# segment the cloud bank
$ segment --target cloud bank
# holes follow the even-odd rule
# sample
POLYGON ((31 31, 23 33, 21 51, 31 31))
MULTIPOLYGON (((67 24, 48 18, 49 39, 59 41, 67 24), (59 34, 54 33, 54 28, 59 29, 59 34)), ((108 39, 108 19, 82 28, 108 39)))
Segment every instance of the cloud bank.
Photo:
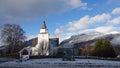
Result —
POLYGON ((0 0, 0 21, 4 21, 13 19, 17 20, 16 19, 26 18, 39 17, 44 17, 50 15, 48 14, 57 13, 64 12, 68 10, 73 10, 71 9, 86 7, 87 5, 87 3, 84 3, 80 0, 0 0))

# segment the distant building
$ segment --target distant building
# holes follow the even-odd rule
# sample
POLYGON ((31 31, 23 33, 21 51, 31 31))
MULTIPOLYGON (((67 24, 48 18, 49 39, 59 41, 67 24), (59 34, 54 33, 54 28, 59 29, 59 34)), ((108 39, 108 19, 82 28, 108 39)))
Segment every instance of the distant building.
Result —
POLYGON ((38 37, 37 45, 33 47, 29 47, 30 48, 28 49, 28 47, 25 48, 23 49, 25 50, 21 50, 20 53, 21 55, 22 51, 27 50, 29 50, 31 50, 27 52, 30 52, 30 56, 36 56, 40 55, 45 56, 53 55, 54 54, 56 49, 59 45, 59 38, 50 38, 50 36, 48 32, 48 29, 47 29, 45 21, 44 21, 40 30, 40 34, 39 32, 38 37))

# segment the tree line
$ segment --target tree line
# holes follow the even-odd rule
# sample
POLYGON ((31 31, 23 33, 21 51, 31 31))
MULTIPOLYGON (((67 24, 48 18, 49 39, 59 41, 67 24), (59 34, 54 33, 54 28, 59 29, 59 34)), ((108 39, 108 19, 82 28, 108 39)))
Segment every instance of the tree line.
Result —
POLYGON ((112 58, 116 57, 116 53, 109 40, 110 39, 97 39, 94 44, 92 48, 89 44, 87 44, 82 48, 79 49, 80 53, 80 55, 85 56, 91 56, 104 57, 112 57, 112 58))

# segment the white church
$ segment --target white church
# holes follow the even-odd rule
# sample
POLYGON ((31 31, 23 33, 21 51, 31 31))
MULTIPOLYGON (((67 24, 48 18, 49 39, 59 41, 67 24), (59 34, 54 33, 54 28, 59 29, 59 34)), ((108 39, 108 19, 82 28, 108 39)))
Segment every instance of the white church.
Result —
POLYGON ((23 48, 19 53, 20 53, 20 57, 24 56, 22 54, 25 49, 27 51, 29 56, 39 56, 37 55, 46 56, 53 55, 55 51, 55 50, 59 45, 59 38, 50 38, 50 36, 48 32, 48 29, 47 29, 45 21, 44 21, 41 28, 39 33, 38 36, 38 40, 36 46, 32 47, 31 46, 23 48))

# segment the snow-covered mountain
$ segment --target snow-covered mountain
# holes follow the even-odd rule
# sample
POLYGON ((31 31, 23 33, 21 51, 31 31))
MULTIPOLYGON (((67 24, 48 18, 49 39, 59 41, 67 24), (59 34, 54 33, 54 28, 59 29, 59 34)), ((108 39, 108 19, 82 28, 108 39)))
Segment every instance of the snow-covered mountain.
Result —
POLYGON ((81 47, 85 45, 87 43, 88 43, 92 46, 94 44, 95 40, 96 39, 100 38, 105 39, 107 38, 108 40, 109 38, 113 46, 120 45, 120 41, 119 43, 120 39, 120 33, 118 32, 102 33, 94 31, 86 31, 88 32, 83 32, 77 35, 73 35, 68 39, 64 40, 59 44, 66 48, 74 47, 73 46, 73 45, 77 47, 81 47))

